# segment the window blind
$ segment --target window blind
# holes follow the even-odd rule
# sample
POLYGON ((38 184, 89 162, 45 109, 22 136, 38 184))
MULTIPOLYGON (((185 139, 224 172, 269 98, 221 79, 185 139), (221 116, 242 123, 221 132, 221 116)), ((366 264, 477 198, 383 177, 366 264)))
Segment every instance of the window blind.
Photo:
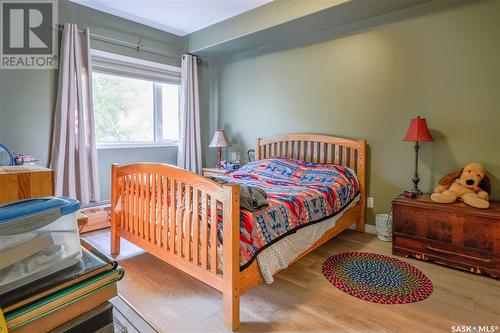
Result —
POLYGON ((93 49, 91 51, 91 56, 92 70, 105 73, 134 78, 159 82, 175 84, 180 84, 180 80, 181 72, 179 67, 163 64, 126 56, 93 49))

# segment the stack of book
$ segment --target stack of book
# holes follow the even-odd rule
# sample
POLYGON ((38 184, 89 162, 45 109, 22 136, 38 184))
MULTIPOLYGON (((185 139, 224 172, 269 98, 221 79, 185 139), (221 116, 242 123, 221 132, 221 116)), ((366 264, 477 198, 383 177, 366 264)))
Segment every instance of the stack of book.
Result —
POLYGON ((83 255, 82 259, 78 264, 17 289, 11 291, 0 296, 0 307, 4 315, 7 326, 9 332, 13 331, 17 333, 28 332, 47 332, 82 314, 95 308, 117 295, 116 283, 123 277, 124 271, 115 261, 96 249, 84 240, 82 240, 82 249, 83 255))

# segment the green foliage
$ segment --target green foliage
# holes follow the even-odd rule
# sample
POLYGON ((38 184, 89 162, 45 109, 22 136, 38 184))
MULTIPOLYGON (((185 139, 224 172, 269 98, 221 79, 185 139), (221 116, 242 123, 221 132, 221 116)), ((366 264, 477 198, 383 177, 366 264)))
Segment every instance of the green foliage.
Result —
POLYGON ((96 126, 96 138, 98 142, 154 141, 153 82, 110 75, 94 72, 93 75, 93 95, 96 126))

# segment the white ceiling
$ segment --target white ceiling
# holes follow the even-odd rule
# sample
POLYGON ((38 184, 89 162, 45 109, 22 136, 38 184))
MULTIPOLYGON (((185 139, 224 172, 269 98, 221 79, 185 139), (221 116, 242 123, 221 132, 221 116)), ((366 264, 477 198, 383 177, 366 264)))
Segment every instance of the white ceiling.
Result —
POLYGON ((235 16, 255 8, 272 1, 273 0, 141 0, 70 0, 73 2, 104 12, 167 32, 182 36, 235 16))

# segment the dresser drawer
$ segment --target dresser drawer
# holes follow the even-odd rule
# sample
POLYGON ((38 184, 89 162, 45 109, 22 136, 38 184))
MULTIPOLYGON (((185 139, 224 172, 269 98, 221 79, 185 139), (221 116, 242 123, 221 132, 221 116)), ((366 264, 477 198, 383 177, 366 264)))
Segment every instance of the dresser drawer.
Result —
POLYGON ((468 267, 477 267, 500 268, 500 256, 483 251, 472 249, 459 248, 438 242, 409 236, 395 234, 393 247, 400 250, 408 250, 414 254, 421 255, 423 260, 424 259, 442 263, 449 262, 458 264, 462 264, 468 267))

